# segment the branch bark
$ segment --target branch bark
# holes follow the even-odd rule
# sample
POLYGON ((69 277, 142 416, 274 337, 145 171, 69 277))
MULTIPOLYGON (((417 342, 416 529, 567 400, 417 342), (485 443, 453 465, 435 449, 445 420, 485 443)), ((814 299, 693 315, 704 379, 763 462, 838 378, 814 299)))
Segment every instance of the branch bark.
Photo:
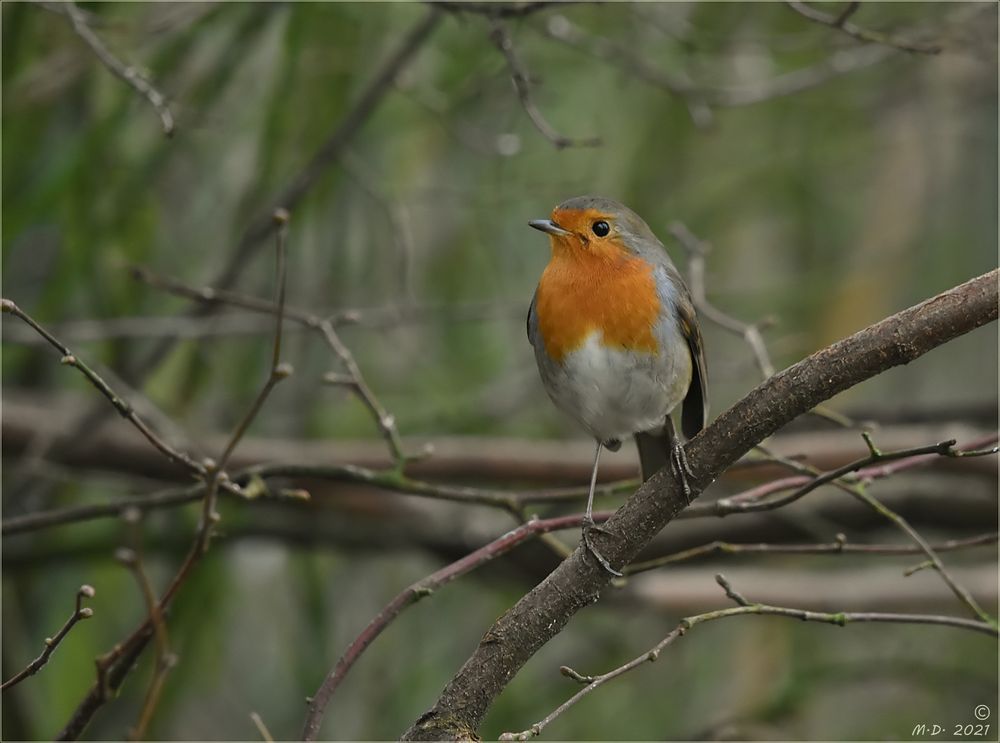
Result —
MULTIPOLYGON (((700 493, 745 452, 790 421, 838 393, 895 366, 909 363, 930 350, 998 318, 998 270, 994 270, 894 315, 820 351, 765 381, 721 416, 685 446, 694 493, 700 493)), ((578 549, 504 615, 486 633, 475 651, 444 689, 436 702, 401 736, 406 740, 472 740, 491 704, 518 671, 546 642, 559 633, 576 612, 597 600, 611 577, 586 551, 578 549)), ((597 538, 599 549, 617 570, 628 564, 651 539, 684 509, 685 497, 668 472, 660 471, 633 495, 606 524, 597 538)))

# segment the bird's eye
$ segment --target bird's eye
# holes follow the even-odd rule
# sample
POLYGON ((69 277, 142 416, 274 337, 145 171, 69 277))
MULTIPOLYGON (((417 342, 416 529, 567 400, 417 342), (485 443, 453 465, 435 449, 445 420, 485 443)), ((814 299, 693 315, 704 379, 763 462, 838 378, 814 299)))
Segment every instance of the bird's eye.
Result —
POLYGON ((592 230, 595 235, 599 237, 604 237, 608 235, 610 231, 610 225, 605 220, 600 220, 593 223, 592 230))

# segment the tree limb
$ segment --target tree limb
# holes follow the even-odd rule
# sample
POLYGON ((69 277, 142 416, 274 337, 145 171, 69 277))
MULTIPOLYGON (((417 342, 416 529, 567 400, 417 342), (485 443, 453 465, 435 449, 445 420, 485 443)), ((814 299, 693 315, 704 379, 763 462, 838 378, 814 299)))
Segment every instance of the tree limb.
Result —
MULTIPOLYGON (((937 346, 998 318, 997 269, 894 315, 820 351, 765 381, 722 415, 685 446, 694 493, 700 493, 742 454, 790 421, 838 393, 888 369, 912 361, 937 346)), ((580 548, 503 616, 486 633, 475 651, 444 689, 436 703, 401 736, 407 740, 472 740, 494 699, 535 652, 562 630, 574 613, 597 600, 611 576, 580 548)), ((674 519, 685 506, 684 495, 668 472, 660 471, 643 486, 612 517, 598 536, 599 549, 616 569, 627 565, 665 525, 674 519)))

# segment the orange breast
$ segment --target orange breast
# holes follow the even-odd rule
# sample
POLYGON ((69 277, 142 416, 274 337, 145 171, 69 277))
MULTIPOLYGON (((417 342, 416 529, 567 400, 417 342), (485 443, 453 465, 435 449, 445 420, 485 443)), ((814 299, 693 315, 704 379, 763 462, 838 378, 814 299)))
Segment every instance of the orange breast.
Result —
POLYGON ((653 278, 652 267, 646 262, 624 255, 610 259, 606 256, 583 254, 575 252, 571 254, 554 253, 540 280, 536 300, 539 331, 548 355, 557 362, 582 345, 592 332, 601 331, 605 344, 616 349, 655 353, 660 349, 652 330, 660 314, 660 303, 653 278))

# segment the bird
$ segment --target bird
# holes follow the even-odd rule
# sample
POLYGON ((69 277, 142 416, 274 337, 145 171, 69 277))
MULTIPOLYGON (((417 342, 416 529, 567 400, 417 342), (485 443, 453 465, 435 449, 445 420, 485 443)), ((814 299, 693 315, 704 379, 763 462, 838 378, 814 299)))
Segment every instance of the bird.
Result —
POLYGON ((708 419, 707 370, 704 345, 691 294, 662 244, 642 218, 623 204, 599 196, 579 196, 558 204, 547 219, 530 220, 528 225, 549 235, 551 257, 540 278, 527 314, 527 332, 544 388, 555 406, 582 426, 596 441, 587 505, 582 527, 582 543, 606 571, 621 576, 594 546, 589 534, 596 529, 592 512, 601 449, 617 451, 628 436, 635 436, 644 482, 666 465, 681 486, 687 502, 691 502, 690 471, 671 415, 681 407, 681 429, 688 440, 702 430, 708 419))

